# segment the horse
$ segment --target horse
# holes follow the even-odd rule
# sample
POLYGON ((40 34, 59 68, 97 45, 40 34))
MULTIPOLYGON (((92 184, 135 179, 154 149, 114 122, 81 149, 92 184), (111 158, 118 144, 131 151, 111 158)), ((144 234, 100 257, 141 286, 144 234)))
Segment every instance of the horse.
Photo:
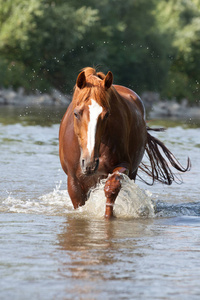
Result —
POLYGON ((189 157, 185 169, 182 166, 170 151, 161 141, 149 134, 150 128, 146 125, 145 112, 145 108, 141 99, 135 92, 128 88, 120 85, 113 85, 113 73, 109 71, 106 76, 103 72, 98 72, 93 68, 87 67, 80 72, 77 78, 72 100, 60 124, 59 137, 59 154, 62 167, 67 176, 68 184, 68 192, 72 202, 74 209, 84 205, 88 197, 89 192, 92 187, 96 186, 101 179, 107 178, 104 188, 106 200, 105 213, 105 217, 109 218, 113 217, 113 207, 121 187, 122 174, 126 174, 130 179, 135 180, 139 168, 148 174, 152 179, 152 185, 155 181, 159 181, 169 185, 175 180, 175 176, 171 169, 170 164, 179 171, 184 172, 190 169, 191 164, 189 157), (150 166, 143 163, 142 160, 145 152, 150 162, 150 166))

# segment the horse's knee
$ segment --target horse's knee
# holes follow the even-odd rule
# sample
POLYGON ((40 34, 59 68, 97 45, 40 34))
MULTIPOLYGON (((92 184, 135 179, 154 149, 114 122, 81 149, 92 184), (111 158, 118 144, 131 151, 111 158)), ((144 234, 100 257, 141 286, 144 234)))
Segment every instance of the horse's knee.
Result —
POLYGON ((114 173, 108 178, 108 179, 105 184, 104 190, 106 198, 112 199, 111 200, 111 201, 116 199, 117 196, 121 188, 120 175, 120 173, 118 172, 114 173))

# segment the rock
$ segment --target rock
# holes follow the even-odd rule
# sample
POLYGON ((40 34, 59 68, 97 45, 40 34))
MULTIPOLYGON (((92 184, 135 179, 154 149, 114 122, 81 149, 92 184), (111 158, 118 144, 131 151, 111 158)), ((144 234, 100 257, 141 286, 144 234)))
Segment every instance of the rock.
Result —
POLYGON ((188 105, 188 100, 186 99, 182 99, 181 104, 182 107, 186 108, 188 105))
POLYGON ((5 105, 6 103, 6 99, 5 98, 2 90, 0 90, 0 105, 5 105))
POLYGON ((184 98, 181 103, 177 103, 175 100, 171 101, 162 101, 157 103, 153 105, 152 109, 149 113, 149 117, 152 118, 176 118, 180 119, 191 118, 197 119, 200 118, 200 107, 189 107, 188 105, 188 101, 184 98))
POLYGON ((21 97, 25 95, 25 91, 23 87, 19 87, 21 88, 18 88, 17 93, 19 97, 21 97))
POLYGON ((146 108, 147 109, 151 109, 154 104, 159 102, 160 101, 160 97, 159 93, 153 92, 144 92, 141 94, 141 98, 144 103, 144 104, 146 108))
POLYGON ((200 107, 190 107, 192 108, 188 108, 188 112, 187 113, 188 117, 190 117, 192 119, 198 119, 199 121, 200 117, 200 107))
POLYGON ((33 102, 36 104, 45 105, 52 105, 53 103, 52 97, 50 95, 46 94, 41 94, 41 95, 35 98, 37 99, 33 102))
POLYGON ((181 105, 178 103, 174 101, 170 102, 167 106, 168 114, 168 116, 178 116, 176 117, 180 116, 183 112, 181 108, 181 105))
POLYGON ((51 95, 55 104, 58 105, 69 105, 71 101, 71 98, 68 94, 67 96, 63 94, 59 91, 55 89, 53 89, 51 93, 51 95))
POLYGON ((4 104, 10 105, 14 105, 19 101, 17 92, 14 91, 10 89, 7 90, 3 89, 2 91, 1 89, 1 93, 3 100, 4 98, 4 104))
POLYGON ((24 90, 23 88, 19 88, 16 92, 11 89, 1 89, 0 92, 0 105, 20 105, 25 106, 44 105, 63 105, 67 106, 69 105, 71 101, 71 97, 68 95, 63 95, 60 91, 53 89, 51 94, 47 94, 47 93, 42 94, 39 92, 34 93, 36 94, 26 95, 24 90))
POLYGON ((169 115, 168 114, 168 107, 166 102, 160 102, 156 104, 155 103, 152 107, 152 109, 149 113, 149 116, 152 118, 156 118, 157 116, 161 117, 169 115))
MULTIPOLYGON (((195 107, 189 107, 187 99, 183 99, 180 104, 174 100, 169 101, 169 100, 164 101, 160 101, 160 96, 158 93, 150 92, 144 92, 141 97, 144 102, 146 109, 149 110, 149 118, 171 118, 188 119, 186 118, 195 119, 200 119, 200 104, 195 107)), ((38 105, 36 106, 59 105, 63 105, 67 107, 70 104, 72 96, 68 95, 63 95, 60 91, 56 89, 52 89, 51 93, 49 94, 46 93, 42 94, 38 91, 34 94, 26 95, 24 89, 25 88, 19 88, 16 92, 11 89, 0 89, 0 105, 12 105, 27 106, 31 106, 38 105)))

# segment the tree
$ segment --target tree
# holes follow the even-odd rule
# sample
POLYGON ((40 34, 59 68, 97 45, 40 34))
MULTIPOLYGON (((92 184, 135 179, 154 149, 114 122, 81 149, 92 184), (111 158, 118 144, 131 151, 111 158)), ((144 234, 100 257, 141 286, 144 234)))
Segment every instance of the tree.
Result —
POLYGON ((171 98, 175 96, 179 99, 187 97, 191 101, 199 101, 200 67, 200 62, 199 58, 200 52, 200 0, 171 0, 167 1, 160 1, 157 6, 156 15, 160 30, 163 35, 168 35, 169 38, 173 47, 171 53, 168 54, 171 59, 171 65, 165 90, 164 92, 171 98))
POLYGON ((97 11, 88 7, 82 6, 76 9, 64 1, 27 0, 17 0, 5 2, 0 0, 0 22, 1 26, 0 39, 0 55, 5 57, 9 61, 19 62, 24 65, 28 73, 29 80, 36 85, 42 86, 41 81, 45 80, 51 84, 61 88, 65 80, 65 72, 67 72, 65 65, 64 57, 68 51, 75 47, 77 42, 81 40, 89 29, 97 20, 97 11))
MULTIPOLYGON (((88 64, 100 65, 105 71, 112 70, 114 74, 114 79, 115 83, 125 84, 140 92, 147 89, 152 90, 161 90, 164 81, 170 66, 167 56, 167 51, 171 46, 167 39, 162 36, 157 29, 157 25, 154 14, 156 0, 148 0, 127 0, 125 4, 122 0, 110 0, 92 1, 86 1, 93 9, 97 8, 99 20, 92 29, 89 36, 85 36, 78 48, 72 53, 74 61, 77 57, 81 57, 81 61, 85 67, 88 64)), ((77 8, 79 1, 73 1, 74 4, 77 8)))
POLYGON ((114 74, 114 82, 126 85, 134 89, 139 93, 144 90, 151 90, 161 92, 163 96, 180 99, 186 97, 192 101, 199 101, 200 63, 199 57, 200 47, 200 0, 128 0, 124 2, 120 0, 85 0, 83 5, 80 0, 6 0, 0 0, 0 84, 7 85, 11 84, 15 87, 22 85, 30 89, 44 89, 54 86, 65 91, 71 89, 75 82, 77 74, 84 66, 100 66, 104 72, 111 70, 114 74))

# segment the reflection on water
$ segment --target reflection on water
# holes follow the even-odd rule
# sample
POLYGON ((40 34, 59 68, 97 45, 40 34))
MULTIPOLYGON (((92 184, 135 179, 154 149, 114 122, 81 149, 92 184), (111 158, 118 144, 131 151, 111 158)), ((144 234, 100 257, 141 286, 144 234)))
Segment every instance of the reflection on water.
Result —
POLYGON ((127 239, 141 236, 144 232, 146 225, 144 224, 149 224, 153 223, 153 219, 144 219, 139 222, 136 220, 126 220, 126 222, 123 220, 114 219, 111 221, 99 219, 77 218, 72 217, 68 217, 66 222, 62 233, 58 235, 59 243, 62 249, 69 251, 86 251, 90 249, 95 250, 109 250, 118 249, 124 245, 126 249, 128 247, 128 243, 125 245, 124 242, 127 239), (114 241, 117 240, 117 243, 114 241), (121 240, 121 244, 119 243, 121 240))
POLYGON ((200 163, 199 158, 200 150, 200 127, 177 123, 157 124, 153 123, 149 125, 169 125, 169 129, 164 133, 155 133, 168 146, 184 165, 189 155, 192 162, 192 171, 182 175, 183 185, 164 186, 159 183, 151 187, 137 180, 137 186, 125 178, 124 188, 116 203, 116 218, 111 221, 103 219, 101 212, 103 205, 103 189, 99 187, 93 191, 86 206, 74 212, 66 188, 66 176, 60 166, 58 154, 58 139, 59 123, 64 112, 64 108, 24 108, 0 107, 0 114, 0 229, 0 270, 1 274, 0 289, 0 299, 134 299, 199 299, 200 253, 199 227, 200 223, 200 206, 199 195, 200 163))
POLYGON ((1 238, 0 249, 1 253, 0 266, 2 276, 0 285, 1 289, 0 294, 2 299, 28 299, 44 299, 132 299, 134 294, 134 299, 198 299, 200 291, 198 280, 200 273, 199 269, 200 249, 199 230, 200 220, 196 217, 183 217, 151 219, 135 219, 130 220, 116 219, 111 221, 99 219, 80 218, 79 216, 70 215, 66 218, 59 216, 50 217, 41 215, 13 214, 2 214, 0 223, 1 229, 1 238))
MULTIPOLYGON (((61 255, 61 260, 67 253, 66 262, 61 270, 65 273, 67 268, 70 272, 69 277, 76 278, 92 279, 94 275, 101 280, 106 280, 111 277, 114 279, 115 274, 111 274, 108 267, 115 264, 120 258, 122 251, 129 252, 129 250, 134 251, 133 239, 142 235, 142 228, 144 225, 132 221, 125 224, 124 222, 114 220, 110 222, 106 221, 82 219, 68 218, 64 230, 58 237, 60 249, 63 255, 61 255)), ((127 276, 124 269, 121 273, 122 277, 127 276)))
POLYGON ((183 226, 184 218, 167 219, 154 221, 149 219, 143 220, 130 220, 125 222, 117 219, 111 222, 80 220, 68 219, 64 231, 58 235, 60 249, 59 262, 62 262, 62 268, 59 273, 76 284, 69 291, 75 296, 80 295, 85 299, 89 298, 102 299, 105 297, 111 298, 126 299, 131 298, 133 294, 135 299, 173 299, 170 295, 173 290, 174 299, 188 299, 186 297, 197 296, 200 291, 197 276, 200 270, 196 264, 199 256, 199 241, 197 243, 200 220, 193 217, 191 221, 187 220, 187 227, 183 226), (191 269, 188 269, 188 263, 192 257, 192 261, 190 265, 191 269))

